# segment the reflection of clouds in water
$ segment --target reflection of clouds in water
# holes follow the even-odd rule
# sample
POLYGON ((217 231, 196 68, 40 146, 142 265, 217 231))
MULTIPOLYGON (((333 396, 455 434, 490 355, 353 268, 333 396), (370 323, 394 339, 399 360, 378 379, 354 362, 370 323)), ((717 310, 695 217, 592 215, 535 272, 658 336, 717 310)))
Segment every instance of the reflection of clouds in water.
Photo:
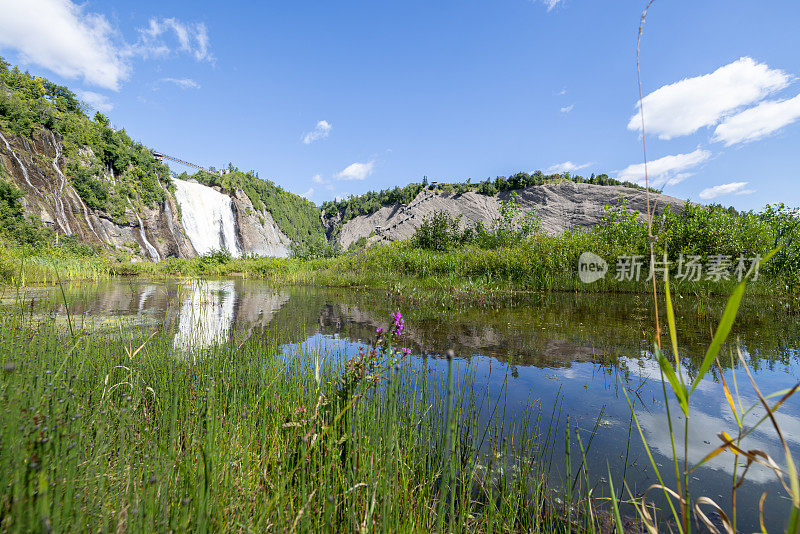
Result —
POLYGON ((212 280, 201 282, 194 282, 187 284, 185 298, 181 307, 177 331, 174 341, 174 348, 183 350, 196 349, 203 349, 226 340, 229 331, 234 319, 234 308, 236 300, 234 282, 227 280, 212 280))
MULTIPOLYGON (((676 412, 681 413, 677 404, 671 403, 672 423, 676 446, 676 453, 681 464, 687 455, 690 466, 698 463, 721 443, 716 434, 724 430, 734 435, 732 431, 735 425, 731 426, 724 418, 706 413, 699 410, 690 410, 690 428, 687 451, 688 455, 684 454, 683 439, 683 420, 676 412)), ((637 416, 645 434, 650 448, 668 458, 672 458, 672 449, 667 421, 664 413, 639 412, 637 416)), ((754 433, 744 439, 741 445, 743 449, 760 449, 770 455, 779 465, 783 464, 783 453, 776 443, 759 439, 754 433)), ((705 463, 696 474, 701 477, 702 469, 711 469, 733 474, 734 458, 732 453, 724 452, 705 463)), ((753 465, 747 475, 746 480, 759 483, 771 483, 777 480, 773 471, 759 465, 753 465)), ((738 474, 743 473, 740 467, 738 474)))
MULTIPOLYGON (((722 442, 716 435, 723 430, 736 437, 737 424, 725 398, 722 384, 704 376, 693 393, 691 401, 687 454, 684 454, 684 423, 682 413, 668 388, 673 431, 676 445, 676 452, 681 463, 687 455, 690 467, 699 462, 722 442)), ((651 449, 668 458, 672 458, 672 446, 665 412, 649 412, 641 410, 636 413, 651 449)), ((741 442, 742 449, 759 449, 770 455, 780 467, 784 464, 784 453, 779 443, 777 434, 768 419, 741 442)), ((657 382, 662 379, 657 361, 643 359, 634 361, 629 360, 625 363, 632 373, 657 382)), ((800 419, 786 413, 777 412, 776 418, 787 440, 795 444, 800 443, 800 419)), ((703 467, 732 474, 734 465, 734 456, 726 451, 706 462, 703 467)), ((771 483, 777 480, 774 473, 766 467, 753 465, 747 475, 747 480, 759 483, 771 483)), ((743 384, 740 380, 739 387, 748 389, 742 392, 742 404, 746 410, 757 400, 749 384, 743 384)), ((744 426, 756 424, 764 414, 763 409, 754 409, 745 419, 744 426)), ((730 383, 730 375, 726 379, 730 383)))

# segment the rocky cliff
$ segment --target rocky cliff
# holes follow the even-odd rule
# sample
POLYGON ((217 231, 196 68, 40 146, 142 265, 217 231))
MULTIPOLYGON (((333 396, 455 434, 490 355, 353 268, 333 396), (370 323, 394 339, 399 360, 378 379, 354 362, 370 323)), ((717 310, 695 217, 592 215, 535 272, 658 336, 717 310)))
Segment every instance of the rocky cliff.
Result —
MULTIPOLYGON (((441 192, 423 190, 407 205, 398 204, 383 207, 375 213, 359 216, 346 222, 339 233, 339 244, 345 249, 362 238, 367 238, 367 245, 410 238, 425 218, 440 210, 446 211, 455 217, 461 217, 462 225, 472 225, 481 222, 488 226, 499 216, 501 202, 510 199, 512 193, 504 192, 490 197, 470 191, 465 193, 441 192)), ((622 186, 597 185, 564 181, 526 188, 517 191, 517 202, 526 213, 532 210, 540 217, 543 230, 549 233, 563 233, 567 228, 593 226, 601 221, 604 214, 604 206, 620 206, 624 201, 629 209, 646 213, 646 191, 622 186)), ((685 205, 685 201, 669 196, 651 193, 651 202, 658 215, 668 206, 678 214, 685 205)))
MULTIPOLYGON (((199 254, 183 224, 183 214, 190 206, 181 206, 173 193, 164 188, 164 200, 148 205, 128 199, 124 211, 113 216, 105 211, 90 208, 77 192, 67 170, 68 163, 60 136, 47 128, 36 129, 29 139, 0 129, 0 173, 24 193, 23 202, 28 213, 37 217, 58 235, 75 235, 81 242, 155 261, 172 257, 193 257, 199 254)), ((239 254, 279 256, 288 256, 291 242, 276 225, 269 212, 256 210, 246 195, 237 190, 229 197, 239 254)), ((120 183, 121 178, 109 167, 96 178, 112 184, 120 183)), ((91 147, 82 147, 77 158, 86 161, 95 160, 91 147)))

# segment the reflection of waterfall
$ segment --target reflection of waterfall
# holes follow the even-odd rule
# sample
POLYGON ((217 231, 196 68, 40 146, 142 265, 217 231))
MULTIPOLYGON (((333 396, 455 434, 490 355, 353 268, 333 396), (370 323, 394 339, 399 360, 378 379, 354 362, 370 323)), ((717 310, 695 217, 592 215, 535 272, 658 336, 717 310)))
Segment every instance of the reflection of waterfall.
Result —
POLYGON ((227 280, 211 280, 203 282, 193 282, 186 286, 187 294, 180 310, 178 329, 174 341, 174 348, 183 350, 207 348, 215 344, 226 340, 234 319, 234 308, 236 300, 234 282, 227 280))
POLYGON ((155 294, 156 290, 156 286, 152 285, 144 287, 141 292, 139 296, 138 306, 138 310, 141 314, 141 312, 145 311, 145 305, 148 299, 151 295, 155 294))
POLYGON ((227 249, 235 258, 241 254, 237 241, 232 198, 202 184, 173 179, 176 188, 175 197, 181 208, 182 222, 187 235, 198 254, 202 255, 216 250, 227 249))

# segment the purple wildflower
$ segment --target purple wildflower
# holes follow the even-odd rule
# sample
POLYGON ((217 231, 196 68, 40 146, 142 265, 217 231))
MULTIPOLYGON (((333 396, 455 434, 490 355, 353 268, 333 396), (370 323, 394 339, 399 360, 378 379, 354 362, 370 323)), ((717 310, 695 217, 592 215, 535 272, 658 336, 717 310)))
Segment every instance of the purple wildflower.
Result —
POLYGON ((396 311, 391 314, 393 320, 393 324, 394 330, 396 335, 399 335, 403 331, 404 327, 404 321, 400 312, 396 311))
POLYGON ((409 348, 403 347, 401 350, 403 356, 405 357, 409 357, 411 353, 411 351, 409 348))

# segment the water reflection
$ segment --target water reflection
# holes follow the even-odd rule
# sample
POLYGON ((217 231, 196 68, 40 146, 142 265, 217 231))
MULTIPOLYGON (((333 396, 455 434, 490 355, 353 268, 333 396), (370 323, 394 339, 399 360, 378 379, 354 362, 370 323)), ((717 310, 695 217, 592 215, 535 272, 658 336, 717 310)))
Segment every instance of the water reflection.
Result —
MULTIPOLYGON (((356 354, 359 346, 373 342, 376 328, 387 326, 389 313, 399 307, 407 321, 404 345, 412 347, 416 364, 442 377, 448 365, 437 357, 452 348, 458 356, 457 369, 471 370, 483 403, 478 415, 488 425, 494 401, 502 399, 510 419, 532 405, 541 406, 545 420, 559 407, 553 430, 563 436, 566 413, 582 432, 591 430, 604 409, 588 460, 597 478, 606 475, 606 465, 617 475, 624 471, 630 487, 638 493, 656 481, 632 421, 622 387, 630 391, 643 432, 665 474, 671 472, 672 445, 658 366, 652 356, 650 299, 635 295, 585 295, 563 294, 534 295, 514 305, 488 308, 411 306, 397 305, 378 292, 273 287, 263 283, 241 280, 147 283, 115 280, 108 283, 79 286, 67 291, 71 313, 89 324, 92 318, 130 319, 129 324, 161 325, 174 333, 174 347, 195 357, 235 335, 238 344, 267 341, 290 355, 302 354, 301 347, 318 348, 348 357, 356 354), (630 431, 630 455, 625 455, 630 431)), ((733 333, 766 393, 793 386, 799 378, 800 324, 759 301, 749 301, 739 314, 733 333)), ((717 378, 712 372, 703 379, 694 393, 686 455, 689 463, 695 464, 718 445, 717 433, 725 430, 734 436, 736 424, 717 378)), ((678 335, 686 368, 697 368, 725 302, 712 301, 690 306, 684 300, 678 310, 678 335)), ((730 453, 717 456, 692 474, 693 482, 724 508, 730 505, 730 482, 734 464, 730 453)), ((765 488, 774 496, 781 492, 771 471, 753 467, 739 493, 739 503, 748 503, 749 509, 740 519, 741 529, 759 529, 756 502, 765 488)), ((800 455, 800 402, 793 398, 777 415, 794 454, 800 455)), ((750 435, 742 446, 764 450, 783 466, 783 453, 774 430, 766 423, 750 435)), ((45 316, 64 316, 65 308, 59 294, 38 293, 33 296, 45 316)), ((677 456, 683 461, 683 420, 679 408, 670 404, 677 456)), ((737 369, 737 384, 745 408, 757 400, 743 370, 737 369)), ((786 501, 772 498, 765 508, 780 529, 786 501)), ((722 351, 725 378, 732 385, 734 369, 727 354, 731 344, 722 351)), ((764 413, 755 408, 744 424, 754 424, 764 413)), ((555 461, 553 477, 558 481, 563 462, 555 461)))
POLYGON ((203 349, 226 340, 234 319, 234 310, 236 299, 235 290, 233 281, 215 281, 189 282, 185 288, 185 296, 180 310, 177 329, 174 340, 174 346, 180 350, 203 349))

